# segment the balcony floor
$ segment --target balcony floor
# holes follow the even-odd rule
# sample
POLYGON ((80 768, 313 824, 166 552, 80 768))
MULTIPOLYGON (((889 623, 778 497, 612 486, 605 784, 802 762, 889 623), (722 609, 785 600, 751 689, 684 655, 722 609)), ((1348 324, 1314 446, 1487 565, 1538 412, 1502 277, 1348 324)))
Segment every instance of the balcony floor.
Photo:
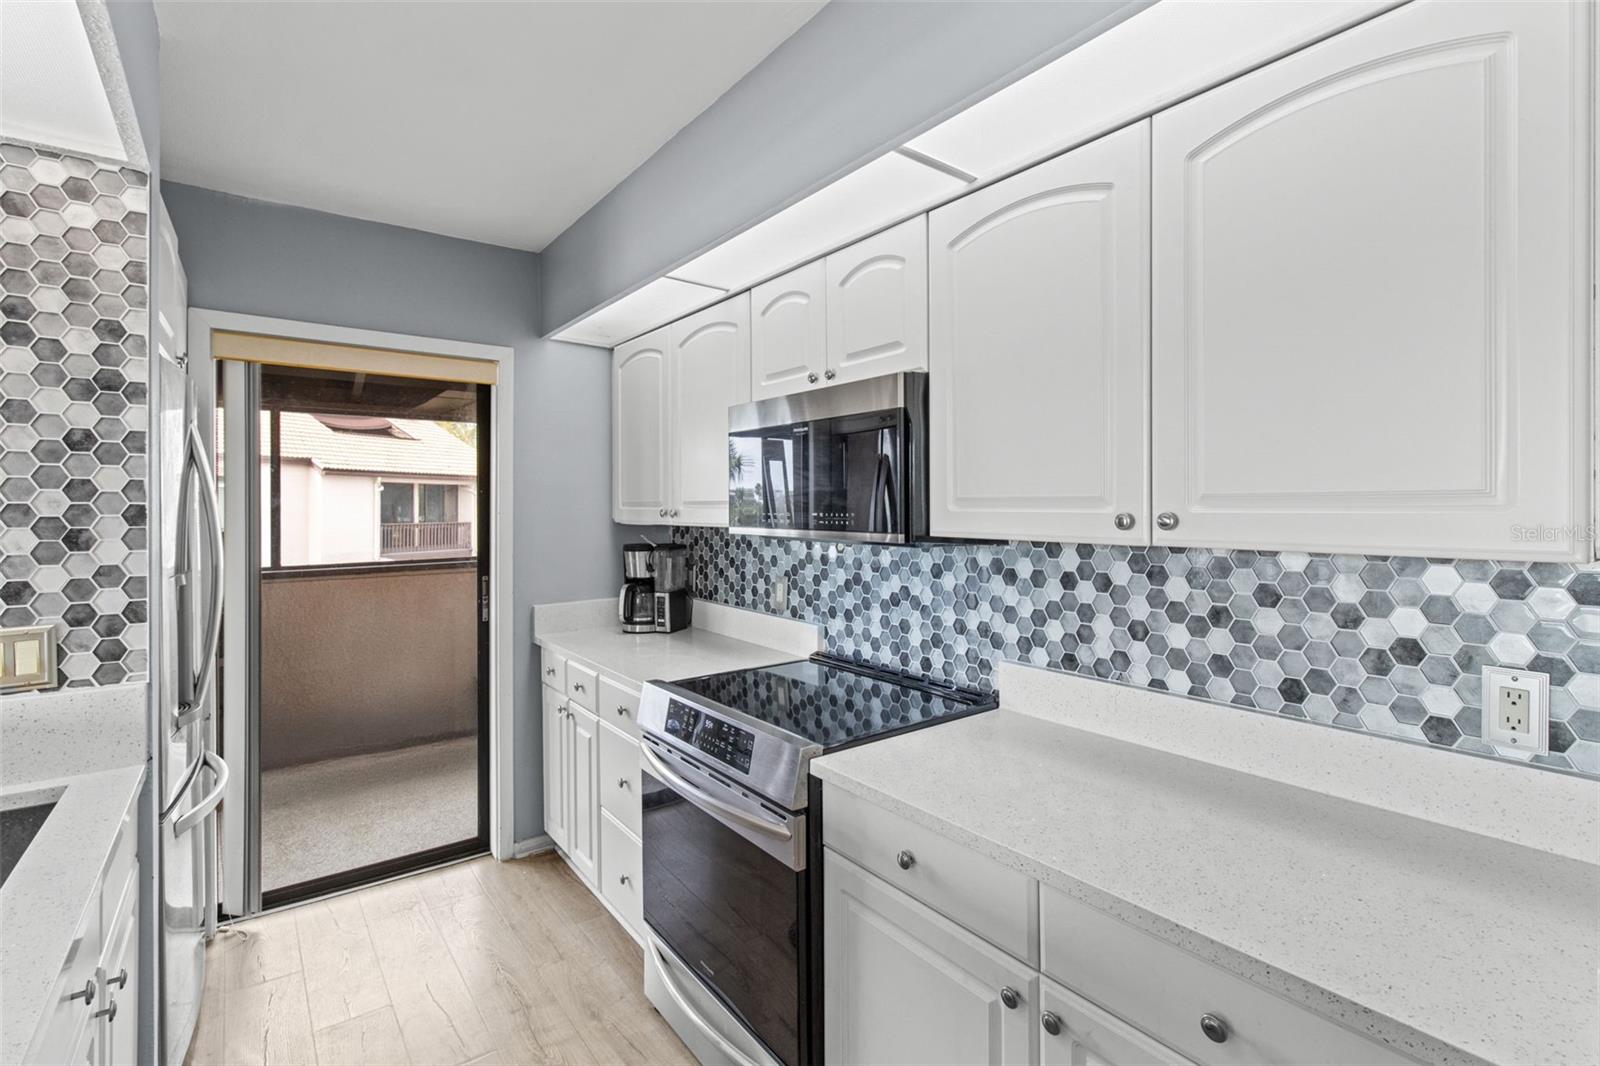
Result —
POLYGON ((412 746, 394 751, 332 759, 262 772, 262 886, 268 891, 474 837, 477 832, 477 737, 466 737, 412 746))

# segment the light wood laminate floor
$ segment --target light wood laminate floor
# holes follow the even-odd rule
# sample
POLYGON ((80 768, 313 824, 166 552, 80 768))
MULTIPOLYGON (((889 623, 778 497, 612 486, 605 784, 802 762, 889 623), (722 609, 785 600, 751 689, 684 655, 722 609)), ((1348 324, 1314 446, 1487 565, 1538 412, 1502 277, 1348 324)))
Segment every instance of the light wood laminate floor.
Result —
POLYGON ((229 926, 208 946, 206 988, 187 1063, 191 1066, 398 1064, 694 1064, 691 1055, 643 995, 641 950, 558 857, 548 854, 506 863, 480 858, 229 926))

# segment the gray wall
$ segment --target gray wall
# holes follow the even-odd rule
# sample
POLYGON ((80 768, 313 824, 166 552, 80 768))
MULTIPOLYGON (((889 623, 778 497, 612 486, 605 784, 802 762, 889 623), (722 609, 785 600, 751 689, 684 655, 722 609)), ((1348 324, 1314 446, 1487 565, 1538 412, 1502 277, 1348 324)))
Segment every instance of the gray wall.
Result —
POLYGON ((546 248, 543 331, 547 334, 820 187, 997 88, 1049 61, 1148 5, 1151 0, 919 0, 893 3, 834 0, 546 248))
POLYGON ((176 227, 188 279, 190 306, 508 346, 516 351, 513 582, 516 712, 514 755, 517 767, 516 835, 519 840, 542 832, 542 761, 529 607, 535 603, 614 595, 620 576, 621 529, 610 522, 610 363, 591 348, 545 341, 538 338, 539 256, 366 221, 259 202, 169 182, 161 189, 176 227))

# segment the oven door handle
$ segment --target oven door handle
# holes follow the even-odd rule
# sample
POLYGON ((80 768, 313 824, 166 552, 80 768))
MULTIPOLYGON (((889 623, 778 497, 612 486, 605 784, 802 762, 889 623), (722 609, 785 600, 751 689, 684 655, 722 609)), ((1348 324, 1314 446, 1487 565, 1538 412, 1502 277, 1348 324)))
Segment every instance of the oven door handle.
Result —
POLYGON ((641 745, 641 753, 647 768, 658 777, 684 795, 686 799, 715 816, 723 816, 749 828, 785 841, 793 839, 792 828, 751 814, 706 792, 683 777, 669 767, 646 745, 641 745))

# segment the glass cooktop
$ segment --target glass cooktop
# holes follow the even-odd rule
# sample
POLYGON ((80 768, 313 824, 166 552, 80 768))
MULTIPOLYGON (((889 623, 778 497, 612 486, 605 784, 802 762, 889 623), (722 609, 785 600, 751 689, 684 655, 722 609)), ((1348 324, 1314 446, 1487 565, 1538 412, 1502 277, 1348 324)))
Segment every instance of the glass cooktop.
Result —
POLYGON ((813 659, 703 676, 678 682, 678 687, 831 750, 887 734, 993 708, 997 703, 995 696, 961 691, 819 656, 813 659))

